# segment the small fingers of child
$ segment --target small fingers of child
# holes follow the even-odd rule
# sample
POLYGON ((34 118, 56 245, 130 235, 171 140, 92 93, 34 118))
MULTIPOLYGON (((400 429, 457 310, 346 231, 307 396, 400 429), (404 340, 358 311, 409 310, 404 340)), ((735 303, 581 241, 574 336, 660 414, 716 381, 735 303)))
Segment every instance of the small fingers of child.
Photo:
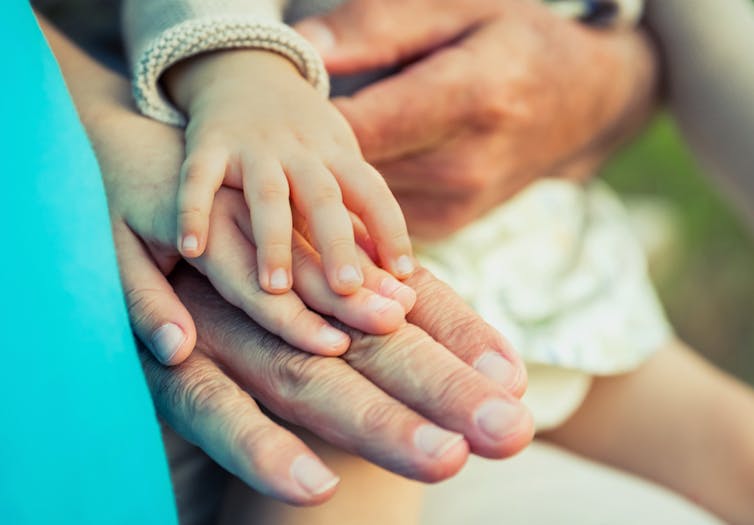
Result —
POLYGON ((334 177, 324 165, 313 163, 286 166, 291 186, 293 201, 306 220, 314 246, 321 255, 324 268, 331 289, 342 296, 353 293, 362 286, 363 280, 356 249, 352 224, 349 213, 344 205, 341 191, 334 177))
POLYGON ((402 306, 405 313, 410 312, 416 302, 417 296, 415 291, 409 286, 403 283, 387 272, 377 267, 369 258, 365 252, 361 257, 362 261, 362 270, 365 278, 364 287, 392 300, 396 301, 402 306))
POLYGON ((281 165, 274 161, 244 162, 243 171, 244 195, 250 211, 253 236, 257 249, 257 260, 259 268, 259 282, 262 288, 270 293, 279 294, 289 291, 292 283, 291 266, 291 249, 292 217, 288 182, 281 165))
POLYGON ((293 291, 277 295, 268 294, 259 286, 256 249, 231 220, 215 219, 214 213, 206 253, 201 258, 191 260, 192 264, 205 274, 213 285, 226 300, 241 309, 262 327, 299 349, 316 354, 330 356, 339 355, 346 351, 350 343, 348 335, 330 325, 319 315, 309 310, 293 291))
MULTIPOLYGON (((313 248, 298 232, 294 232, 293 241, 293 256, 294 290, 308 306, 324 314, 333 316, 351 327, 373 334, 386 334, 394 331, 405 323, 405 310, 400 302, 365 288, 358 289, 355 293, 345 296, 335 293, 330 287, 325 277, 319 254, 313 248)), ((395 280, 392 276, 383 272, 389 278, 395 280)))
POLYGON ((178 191, 178 249, 183 256, 190 258, 200 256, 205 250, 209 226, 209 218, 215 194, 222 183, 224 178, 228 159, 227 153, 221 150, 209 150, 191 153, 186 159, 181 169, 180 184, 178 191))
POLYGON ((333 163, 332 169, 340 185, 345 206, 361 218, 377 247, 381 266, 400 279, 405 279, 413 273, 415 265, 405 219, 398 203, 380 173, 369 164, 361 160, 333 163))

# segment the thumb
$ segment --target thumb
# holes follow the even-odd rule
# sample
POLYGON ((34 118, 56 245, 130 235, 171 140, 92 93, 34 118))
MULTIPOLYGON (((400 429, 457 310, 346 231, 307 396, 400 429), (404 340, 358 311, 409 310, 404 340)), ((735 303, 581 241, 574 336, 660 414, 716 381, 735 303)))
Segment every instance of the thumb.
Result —
POLYGON ((116 234, 119 256, 119 264, 129 315, 133 329, 137 336, 163 365, 178 365, 189 356, 196 343, 196 329, 191 315, 179 299, 166 278, 154 262, 139 239, 131 231, 123 231, 120 235, 116 234))
POLYGON ((424 54, 456 38, 490 14, 496 2, 488 0, 477 0, 469 2, 437 2, 433 0, 349 0, 334 10, 322 15, 307 18, 295 25, 295 29, 315 46, 323 58, 330 74, 348 74, 401 64, 424 54))

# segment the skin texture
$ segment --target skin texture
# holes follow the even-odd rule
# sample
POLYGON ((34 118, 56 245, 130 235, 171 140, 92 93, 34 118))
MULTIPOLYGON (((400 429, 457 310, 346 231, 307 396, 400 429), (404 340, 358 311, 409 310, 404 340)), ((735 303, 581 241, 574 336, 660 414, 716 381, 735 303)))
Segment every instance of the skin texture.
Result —
POLYGON ((597 31, 556 17, 539 3, 510 0, 473 0, 438 2, 430 0, 351 0, 331 13, 303 21, 295 27, 321 51, 331 74, 351 74, 379 68, 401 68, 399 72, 334 102, 354 129, 366 159, 381 171, 401 205, 412 235, 439 239, 474 220, 534 180, 547 176, 587 179, 620 141, 634 133, 652 110, 657 83, 656 61, 646 38, 636 31, 597 31))
POLYGON ((754 420, 750 417, 754 410, 754 393, 752 389, 713 367, 681 342, 675 341, 659 351, 637 371, 613 377, 596 378, 586 400, 575 414, 561 427, 543 437, 580 454, 634 473, 663 485, 705 507, 728 523, 744 525, 750 523, 754 512, 754 420))
POLYGON ((201 55, 182 63, 167 73, 165 84, 179 107, 186 111, 189 121, 186 131, 187 154, 178 191, 178 245, 183 256, 198 257, 203 253, 207 242, 210 214, 215 193, 221 185, 242 189, 251 213, 252 229, 258 244, 259 284, 270 293, 285 293, 291 286, 291 232, 296 212, 307 223, 312 242, 320 254, 329 285, 337 294, 350 295, 364 285, 349 212, 359 217, 373 241, 383 267, 399 278, 406 278, 413 270, 410 242, 401 210, 380 174, 363 160, 358 143, 343 116, 304 79, 287 59, 275 53, 258 50, 231 50, 201 55), (191 249, 187 249, 186 241, 193 238, 191 249))
MULTIPOLYGON (((417 304, 407 318, 409 323, 390 336, 366 336, 350 331, 351 349, 341 359, 304 355, 272 337, 220 298, 195 273, 175 277, 185 307, 163 275, 166 270, 144 246, 129 224, 114 218, 116 242, 130 256, 121 260, 132 320, 144 341, 167 321, 179 325, 187 335, 170 363, 185 360, 196 341, 192 314, 200 326, 197 351, 180 367, 168 371, 144 352, 145 370, 160 413, 181 433, 253 487, 284 500, 302 504, 320 502, 332 495, 331 477, 314 493, 293 476, 295 460, 314 455, 299 439, 263 414, 248 393, 278 416, 305 427, 338 446, 403 475, 426 481, 443 479, 460 468, 468 451, 499 458, 520 450, 532 435, 529 417, 514 400, 526 384, 522 366, 502 340, 443 285, 421 270, 408 282, 417 292, 417 304), (429 421, 465 436, 438 459, 416 449, 415 432, 429 421), (479 424, 480 409, 497 400, 515 408, 495 418, 502 436, 489 438, 479 424), (470 367, 488 354, 504 356, 508 372, 496 383, 481 376, 470 367)), ((537 8, 514 9, 504 18, 492 2, 485 3, 485 14, 506 26, 456 16, 470 9, 427 9, 426 1, 405 2, 432 15, 421 17, 390 2, 390 8, 412 16, 422 30, 397 42, 362 46, 378 54, 376 59, 353 64, 327 62, 344 73, 411 58, 459 34, 468 36, 456 42, 477 43, 487 62, 470 61, 478 49, 448 45, 392 78, 336 103, 354 128, 368 160, 379 163, 390 183, 415 178, 416 185, 394 189, 417 233, 438 236, 455 229, 493 205, 485 194, 495 194, 495 204, 516 191, 514 172, 541 175, 569 172, 564 167, 591 166, 609 150, 615 125, 638 106, 645 109, 652 86, 652 68, 633 69, 630 64, 646 62, 646 47, 634 34, 608 38, 556 20, 537 8), (601 82, 585 80, 580 104, 532 104, 554 85, 562 95, 578 72, 599 71, 601 82), (555 45, 559 60, 533 61, 532 52, 544 49, 535 35, 559 28, 564 42, 573 37, 574 46, 555 45), (514 67, 499 69, 514 75, 487 79, 475 74, 497 62, 501 45, 514 67), (552 124, 540 125, 542 114, 573 121, 567 129, 585 127, 574 140, 564 128, 555 133, 552 124), (380 113, 385 88, 403 110, 400 128, 393 113, 380 113), (437 103, 413 108, 416 97, 399 97, 410 84, 437 103), (564 78, 540 80, 525 71, 549 72, 558 63, 564 78), (439 188, 447 181, 447 191, 427 192, 412 201, 410 192, 424 188, 439 188), (483 157, 468 154, 472 143, 486 139, 483 157), (500 169, 500 160, 513 152, 520 165, 500 169), (464 96, 470 78, 480 90, 477 97, 464 96), (525 41, 518 26, 528 21, 535 26, 525 41), (583 56, 586 51, 604 59, 599 69, 583 56), (538 85, 537 96, 519 101, 518 96, 538 85), (451 25, 437 39, 436 27, 451 25), (408 145, 408 151, 396 151, 396 142, 408 145), (431 209, 445 209, 440 221, 431 209), (522 147, 525 138, 537 147, 522 147), (605 84, 616 87, 606 96, 605 84)), ((184 152, 170 148, 181 140, 175 131, 123 119, 130 110, 125 83, 63 46, 55 49, 95 146, 109 143, 107 130, 123 127, 146 141, 137 148, 123 150, 113 161, 138 173, 160 171, 177 173, 184 152)), ((389 25, 410 30, 415 24, 389 25)))
MULTIPOLYGON (((295 504, 314 504, 332 496, 337 479, 300 439, 261 412, 257 401, 277 416, 394 472, 425 481, 441 480, 457 472, 470 452, 496 458, 506 457, 526 446, 533 434, 530 415, 518 400, 525 388, 526 376, 522 363, 500 334, 478 318, 451 290, 421 269, 407 282, 416 292, 417 303, 402 328, 386 336, 367 335, 339 324, 352 340, 348 352, 338 359, 303 353, 270 334, 225 300, 195 271, 184 268, 174 273, 175 288, 164 278, 158 252, 149 251, 150 238, 139 239, 125 217, 115 212, 111 218, 131 317, 138 329, 157 325, 166 311, 188 326, 193 316, 198 325, 197 350, 181 365, 172 369, 163 367, 145 350, 142 361, 158 412, 186 439, 201 446, 217 462, 259 491, 295 504), (494 356, 505 373, 501 375, 499 366, 489 379, 472 368, 481 358, 494 356)), ((137 193, 145 207, 157 207, 165 197, 149 182, 172 176, 176 182, 182 157, 180 132, 134 114, 129 104, 127 83, 92 61, 43 23, 95 148, 106 172, 104 179, 113 200, 113 173, 134 179, 151 174, 137 193)), ((240 191, 227 189, 219 194, 229 210, 244 202, 240 191)), ((314 259, 305 257, 302 265, 311 265, 314 259)))

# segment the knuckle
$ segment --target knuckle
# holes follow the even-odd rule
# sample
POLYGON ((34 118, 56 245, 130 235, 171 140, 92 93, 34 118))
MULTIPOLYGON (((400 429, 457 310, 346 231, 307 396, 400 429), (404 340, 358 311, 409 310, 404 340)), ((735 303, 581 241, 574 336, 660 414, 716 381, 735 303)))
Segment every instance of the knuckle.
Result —
POLYGON ((323 250, 333 252, 338 251, 343 251, 347 249, 352 249, 355 244, 353 237, 338 236, 334 236, 326 239, 322 246, 323 250))
POLYGON ((193 204, 184 204, 180 209, 178 213, 181 220, 186 221, 190 221, 194 219, 202 218, 205 214, 205 212, 200 206, 193 204))
POLYGON ((261 203, 279 203, 282 201, 287 203, 290 196, 289 185, 283 181, 266 181, 259 184, 259 186, 254 193, 256 200, 261 203))
POLYGON ((306 199, 308 203, 308 208, 312 210, 342 204, 342 194, 340 189, 335 183, 320 185, 312 191, 311 196, 306 199))
POLYGON ((283 399, 292 400, 300 397, 302 392, 315 382, 322 371, 319 365, 322 358, 312 355, 299 352, 282 352, 276 355, 272 364, 274 371, 274 376, 277 380, 275 385, 283 399))
POLYGON ((396 404, 386 401, 373 399, 364 405, 358 417, 358 423, 365 435, 376 436, 383 435, 393 430, 396 424, 395 416, 396 408, 396 404))
POLYGON ((127 307, 132 325, 138 327, 146 326, 150 327, 158 325, 158 300, 156 296, 159 292, 155 290, 143 289, 134 289, 126 292, 125 297, 127 307))

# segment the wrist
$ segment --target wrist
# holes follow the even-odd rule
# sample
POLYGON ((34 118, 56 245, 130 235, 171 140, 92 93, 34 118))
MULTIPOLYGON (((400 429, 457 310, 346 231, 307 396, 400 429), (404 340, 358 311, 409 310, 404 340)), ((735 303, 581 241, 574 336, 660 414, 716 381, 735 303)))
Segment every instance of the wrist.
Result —
POLYGON ((205 100, 223 96, 241 86, 246 90, 256 83, 271 78, 289 77, 293 81, 307 82, 294 63, 284 56, 274 52, 261 49, 243 49, 212 52, 192 57, 176 64, 166 71, 162 80, 166 92, 176 107, 190 115, 201 100, 205 100), (230 77, 233 81, 227 82, 230 77))

